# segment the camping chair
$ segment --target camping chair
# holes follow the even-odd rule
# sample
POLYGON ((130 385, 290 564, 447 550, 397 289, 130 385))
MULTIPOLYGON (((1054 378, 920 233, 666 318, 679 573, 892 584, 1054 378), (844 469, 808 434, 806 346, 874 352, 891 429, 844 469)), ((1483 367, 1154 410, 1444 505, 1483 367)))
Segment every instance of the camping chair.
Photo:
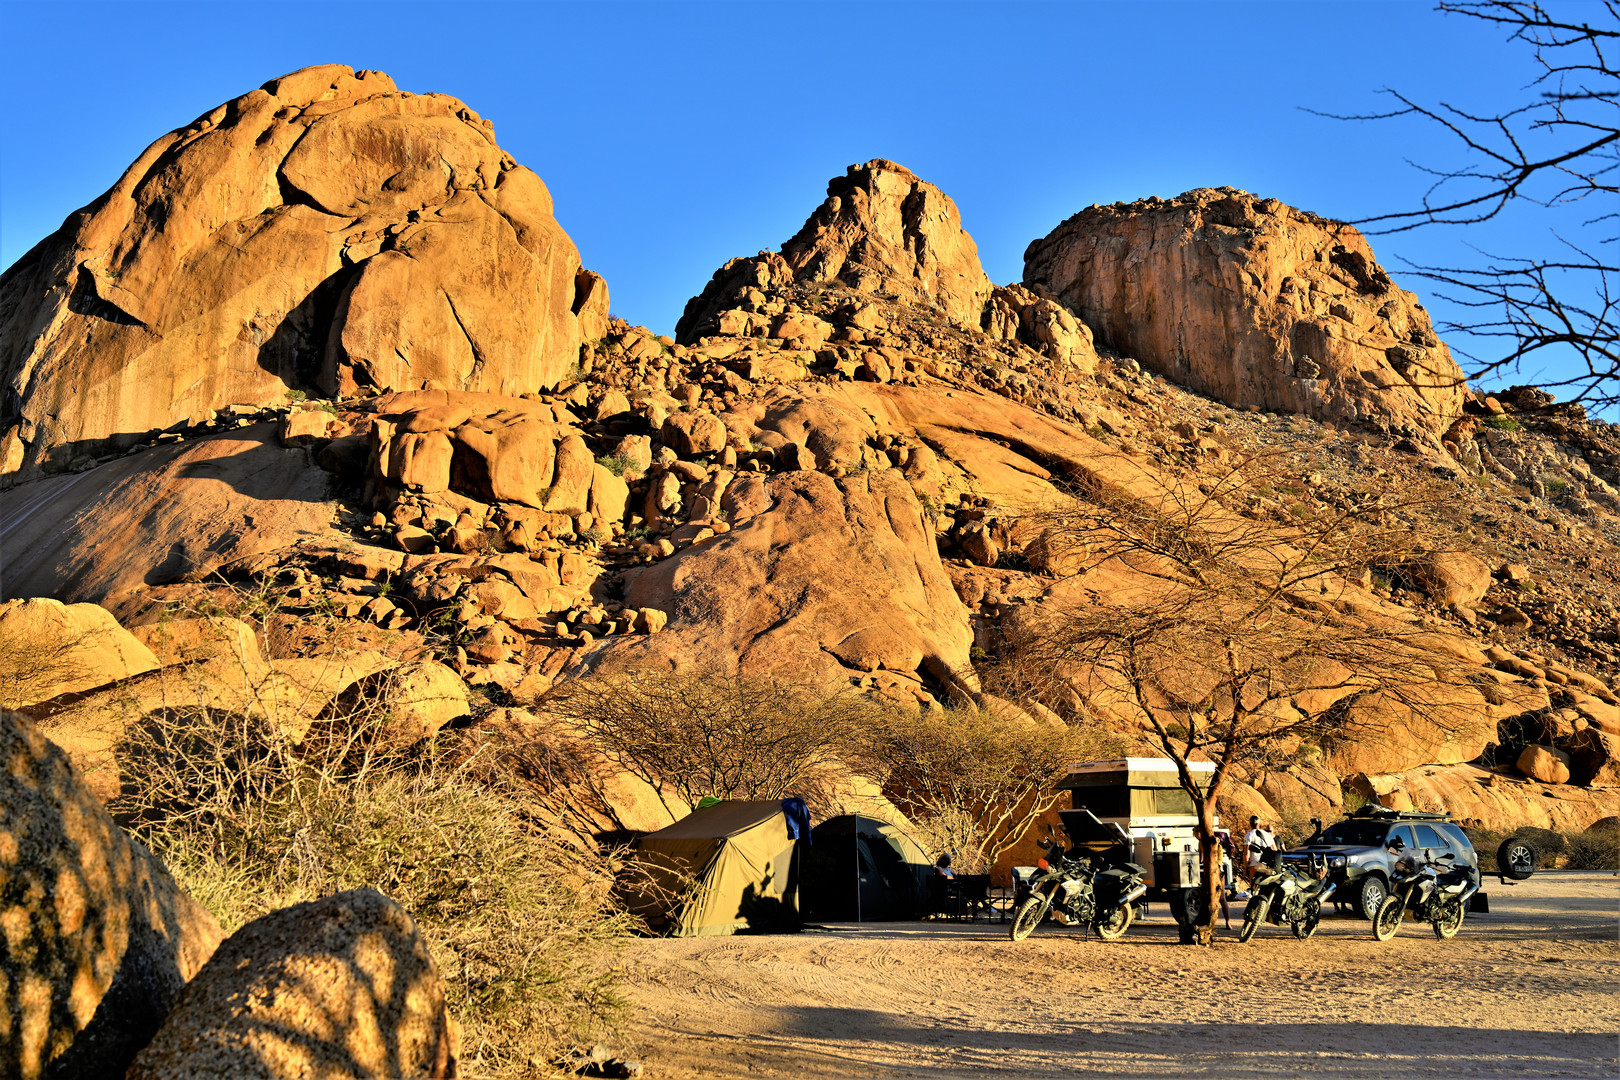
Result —
POLYGON ((958 875, 956 881, 959 916, 975 923, 982 917, 987 921, 992 921, 998 916, 990 895, 990 874, 975 874, 973 875, 958 875))
POLYGON ((959 884, 960 878, 947 878, 937 873, 930 875, 927 879, 926 917, 937 919, 958 919, 962 917, 962 897, 959 884))

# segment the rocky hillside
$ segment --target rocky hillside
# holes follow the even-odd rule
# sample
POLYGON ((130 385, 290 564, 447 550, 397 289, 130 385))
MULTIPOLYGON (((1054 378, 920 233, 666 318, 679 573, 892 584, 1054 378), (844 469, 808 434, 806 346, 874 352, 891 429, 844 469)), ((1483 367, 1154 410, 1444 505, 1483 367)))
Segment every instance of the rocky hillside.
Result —
MULTIPOLYGON (((949 197, 893 161, 853 165, 781 250, 730 260, 691 301, 672 338, 608 317, 603 281, 581 268, 539 179, 498 150, 489 124, 451 97, 400 93, 384 75, 325 66, 278 79, 157 142, 113 189, 6 273, 0 292, 0 342, 7 384, 4 596, 97 602, 133 628, 157 622, 157 604, 252 587, 280 613, 253 630, 281 634, 304 613, 333 612, 394 662, 441 661, 494 702, 531 706, 561 679, 625 668, 740 671, 869 691, 910 708, 971 701, 1043 723, 987 693, 978 668, 1014 620, 1039 620, 1118 579, 1057 556, 1020 519, 1078 485, 1101 484, 1144 500, 1200 487, 1256 453, 1282 463, 1290 482, 1235 490, 1220 512, 1279 523, 1336 507, 1371 486, 1441 485, 1446 512, 1411 518, 1429 555, 1300 604, 1330 603, 1432 630, 1437 652, 1470 665, 1471 717, 1452 738, 1428 739, 1396 715, 1373 716, 1366 742, 1249 779, 1240 804, 1289 820, 1341 805, 1347 791, 1393 804, 1439 801, 1488 824, 1583 824, 1615 812, 1620 769, 1616 580, 1620 567, 1620 431, 1526 389, 1491 399, 1468 389, 1417 300, 1394 283, 1354 229, 1227 188, 1085 210, 1030 246, 1023 283, 992 285, 949 197)), ((71 708, 35 699, 30 705, 72 743, 71 708)))

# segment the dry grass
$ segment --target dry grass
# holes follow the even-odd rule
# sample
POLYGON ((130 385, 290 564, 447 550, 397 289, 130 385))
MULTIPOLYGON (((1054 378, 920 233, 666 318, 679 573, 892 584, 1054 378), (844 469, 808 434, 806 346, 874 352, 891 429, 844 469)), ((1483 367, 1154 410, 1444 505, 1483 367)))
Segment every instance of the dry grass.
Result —
POLYGON ((463 1026, 463 1076, 548 1075, 558 1055, 615 1027, 622 1008, 615 946, 636 928, 612 903, 609 859, 543 814, 521 748, 466 747, 458 733, 403 748, 389 723, 394 689, 386 679, 368 681, 369 694, 344 696, 340 713, 326 713, 312 736, 295 741, 275 718, 204 706, 153 711, 129 727, 118 751, 124 792, 110 807, 127 827, 162 856, 182 885, 214 913, 228 932, 277 907, 367 885, 397 900, 415 919, 445 980, 451 1009, 463 1026))

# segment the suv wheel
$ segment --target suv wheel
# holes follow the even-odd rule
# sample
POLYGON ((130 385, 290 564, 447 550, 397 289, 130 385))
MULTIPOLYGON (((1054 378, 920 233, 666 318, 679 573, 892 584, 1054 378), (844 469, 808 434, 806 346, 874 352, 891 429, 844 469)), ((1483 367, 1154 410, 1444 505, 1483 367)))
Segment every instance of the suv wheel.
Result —
POLYGON ((1511 837, 1502 843, 1497 852, 1497 861, 1499 873, 1509 879, 1517 881, 1527 879, 1536 871, 1539 860, 1535 847, 1522 838, 1511 837))
POLYGON ((1370 921, 1374 919, 1388 894, 1388 890, 1382 878, 1374 874, 1367 874, 1361 881, 1353 900, 1354 907, 1358 915, 1370 921))

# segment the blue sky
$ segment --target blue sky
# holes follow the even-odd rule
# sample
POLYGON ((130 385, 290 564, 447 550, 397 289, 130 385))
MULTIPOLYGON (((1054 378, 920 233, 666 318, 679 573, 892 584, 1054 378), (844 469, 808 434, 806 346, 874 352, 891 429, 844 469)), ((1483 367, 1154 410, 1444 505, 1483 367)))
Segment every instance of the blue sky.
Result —
MULTIPOLYGON (((1351 113, 1379 109, 1381 86, 1485 109, 1513 101, 1532 74, 1525 52, 1494 31, 1414 2, 1138 3, 566 3, 8 3, 0 64, 7 108, 0 125, 0 262, 8 265, 107 187, 152 139, 281 73, 323 61, 387 71, 404 90, 450 92, 493 121, 502 147, 543 176, 586 265, 607 276, 616 314, 664 331, 725 259, 778 245, 796 230, 846 164, 880 156, 897 160, 952 195, 994 281, 1018 280, 1025 246, 1086 205, 1228 183, 1342 220, 1410 206, 1425 184, 1406 159, 1445 163, 1457 157, 1416 122, 1352 123, 1312 116, 1304 108, 1351 113)), ((1549 218, 1530 211, 1470 232, 1433 230, 1372 241, 1399 281, 1399 255, 1424 263, 1468 259, 1467 243, 1509 254, 1550 250, 1549 218)))

